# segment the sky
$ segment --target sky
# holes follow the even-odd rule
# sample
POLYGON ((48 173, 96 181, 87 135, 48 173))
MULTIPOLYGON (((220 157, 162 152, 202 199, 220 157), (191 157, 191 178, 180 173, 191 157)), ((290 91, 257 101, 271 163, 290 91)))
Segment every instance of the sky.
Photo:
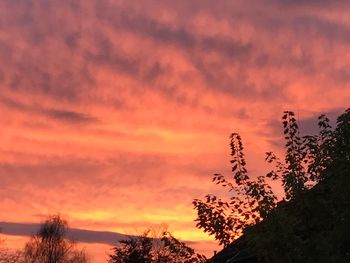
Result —
MULTIPOLYGON (((348 1, 314 0, 228 0, 214 1, 204 0, 150 1, 96 0, 1 0, 0 5, 0 205, 1 209, 0 222, 17 223, 39 223, 48 215, 59 213, 67 219, 72 227, 86 230, 136 234, 151 226, 166 224, 174 235, 183 240, 190 241, 202 251, 213 248, 214 240, 195 228, 195 214, 191 201, 208 193, 221 193, 211 182, 212 173, 222 173, 230 177, 229 135, 236 131, 243 137, 250 175, 254 177, 266 173, 268 168, 264 161, 266 151, 282 152, 280 119, 284 110, 294 110, 305 131, 315 131, 318 114, 325 113, 334 118, 350 105, 350 5, 348 1)), ((20 245, 24 237, 6 236, 9 244, 20 245)), ((101 244, 96 241, 99 251, 86 249, 101 260, 101 244)))

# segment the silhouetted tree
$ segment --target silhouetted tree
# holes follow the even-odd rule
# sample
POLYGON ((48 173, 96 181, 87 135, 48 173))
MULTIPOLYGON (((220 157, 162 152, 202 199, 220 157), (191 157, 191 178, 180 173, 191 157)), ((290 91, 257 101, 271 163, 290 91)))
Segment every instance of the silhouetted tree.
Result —
POLYGON ((231 195, 228 201, 211 194, 206 195, 205 202, 196 198, 193 202, 194 206, 197 211, 197 227, 214 236, 220 245, 226 246, 243 233, 243 231, 247 226, 255 224, 264 218, 276 205, 276 197, 272 191, 271 187, 266 182, 264 176, 259 176, 257 181, 251 179, 248 174, 246 167, 246 163, 241 138, 239 134, 233 133, 230 138, 232 173, 233 171, 233 180, 227 180, 222 174, 214 174, 213 181, 218 184, 227 189, 231 195))
MULTIPOLYGON (((197 211, 197 227, 214 236, 219 243, 226 246, 241 235, 246 227, 254 225, 266 218, 269 213, 276 207, 277 199, 270 186, 266 183, 266 179, 280 180, 284 189, 286 200, 294 200, 305 190, 316 184, 326 176, 325 170, 336 158, 336 154, 346 156, 346 152, 336 153, 333 146, 337 143, 344 143, 344 139, 340 139, 339 134, 348 132, 347 128, 338 128, 334 132, 329 123, 329 119, 322 114, 319 118, 320 131, 318 135, 300 137, 298 125, 293 112, 286 111, 282 118, 286 151, 284 161, 280 160, 273 152, 266 152, 266 161, 275 164, 276 168, 265 175, 253 180, 248 175, 241 137, 236 133, 232 133, 230 142, 231 150, 231 160, 233 176, 233 180, 227 179, 222 174, 215 174, 212 181, 227 189, 230 195, 229 200, 225 200, 209 193, 204 201, 197 199, 193 201, 194 206, 197 211)), ((338 121, 345 118, 348 111, 338 121)))
POLYGON ((142 236, 134 237, 130 237, 129 239, 120 241, 118 245, 113 248, 114 252, 110 257, 109 263, 137 263, 141 262, 146 263, 200 263, 207 259, 203 256, 198 254, 184 243, 178 240, 167 231, 163 231, 160 237, 150 237, 151 230, 147 230, 142 236))
POLYGON ((25 263, 74 263, 72 262, 83 263, 88 262, 87 256, 85 255, 84 251, 79 251, 75 249, 75 244, 73 241, 66 239, 66 235, 68 228, 67 222, 57 215, 49 217, 42 225, 36 235, 34 235, 26 245, 24 251, 24 257, 25 263))
POLYGON ((110 256, 109 263, 134 263, 138 262, 151 263, 152 257, 151 253, 153 245, 152 239, 148 235, 147 231, 145 234, 139 237, 131 237, 128 239, 119 241, 119 244, 113 248, 114 254, 110 256))
POLYGON ((313 262, 327 263, 350 262, 350 151, 350 108, 338 117, 336 127, 334 131, 329 124, 329 120, 323 114, 319 118, 320 134, 313 136, 303 136, 303 149, 305 156, 305 175, 310 184, 305 188, 310 188, 302 192, 294 198, 287 202, 282 202, 271 212, 263 223, 247 229, 244 234, 253 252, 266 262, 284 262, 288 263, 298 262, 302 263, 313 262))

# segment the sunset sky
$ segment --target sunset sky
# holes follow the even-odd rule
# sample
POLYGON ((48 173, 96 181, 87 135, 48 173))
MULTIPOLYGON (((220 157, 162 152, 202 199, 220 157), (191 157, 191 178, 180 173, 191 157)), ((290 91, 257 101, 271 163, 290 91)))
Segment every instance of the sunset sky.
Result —
MULTIPOLYGON (((180 239, 190 241, 205 250, 209 237, 195 227, 192 200, 220 190, 210 183, 212 174, 218 172, 229 175, 229 134, 234 131, 242 135, 246 149, 248 167, 252 177, 265 173, 264 152, 272 150, 281 153, 281 131, 280 118, 284 110, 293 110, 306 131, 316 130, 316 115, 327 113, 333 118, 350 105, 350 3, 346 1, 316 0, 223 0, 219 1, 197 0, 128 1, 112 0, 0 0, 0 222, 25 223, 39 223, 49 214, 61 213, 74 228, 130 234, 140 233, 148 226, 164 223, 180 239)), ((21 244, 23 237, 5 236, 9 244, 21 244)), ((106 245, 97 252, 100 258, 110 248, 106 245)))

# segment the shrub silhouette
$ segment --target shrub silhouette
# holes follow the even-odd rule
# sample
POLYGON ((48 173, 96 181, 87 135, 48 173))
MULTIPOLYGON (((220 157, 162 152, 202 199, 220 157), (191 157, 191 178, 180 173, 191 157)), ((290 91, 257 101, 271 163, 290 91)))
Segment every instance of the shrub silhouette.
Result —
POLYGON ((214 195, 207 195, 204 201, 196 199, 192 202, 197 212, 197 226, 215 237, 218 242, 226 247, 232 242, 244 234, 245 243, 255 255, 266 262, 349 262, 350 227, 350 217, 349 213, 350 201, 349 193, 350 181, 350 108, 337 118, 337 127, 333 130, 329 123, 329 119, 324 115, 320 115, 318 124, 321 131, 316 135, 300 136, 298 126, 293 112, 285 112, 282 118, 284 130, 286 154, 283 161, 270 151, 266 156, 266 161, 275 164, 275 169, 253 181, 248 175, 241 139, 239 135, 234 132, 231 136, 231 149, 233 178, 229 180, 219 174, 214 174, 213 181, 227 189, 231 195, 229 200, 224 200, 214 195), (285 192, 284 201, 277 203, 277 199, 271 188, 266 182, 267 178, 274 180, 280 180, 285 192))
POLYGON ((128 239, 120 241, 118 245, 113 248, 114 253, 110 257, 110 263, 166 263, 202 263, 207 259, 203 256, 198 254, 191 248, 171 235, 171 233, 166 230, 162 230, 160 236, 151 235, 152 230, 146 230, 142 236, 131 237, 128 239))

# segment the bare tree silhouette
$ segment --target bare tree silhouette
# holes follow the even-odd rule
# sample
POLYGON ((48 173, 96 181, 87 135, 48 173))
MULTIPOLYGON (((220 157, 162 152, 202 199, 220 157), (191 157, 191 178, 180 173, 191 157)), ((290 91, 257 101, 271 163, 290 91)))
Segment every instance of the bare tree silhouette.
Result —
POLYGON ((84 263, 89 261, 84 251, 80 251, 75 248, 76 244, 72 241, 66 238, 66 234, 68 229, 68 225, 66 221, 62 219, 59 215, 55 215, 49 217, 42 225, 36 235, 34 235, 26 245, 24 251, 24 259, 25 263, 84 263))

